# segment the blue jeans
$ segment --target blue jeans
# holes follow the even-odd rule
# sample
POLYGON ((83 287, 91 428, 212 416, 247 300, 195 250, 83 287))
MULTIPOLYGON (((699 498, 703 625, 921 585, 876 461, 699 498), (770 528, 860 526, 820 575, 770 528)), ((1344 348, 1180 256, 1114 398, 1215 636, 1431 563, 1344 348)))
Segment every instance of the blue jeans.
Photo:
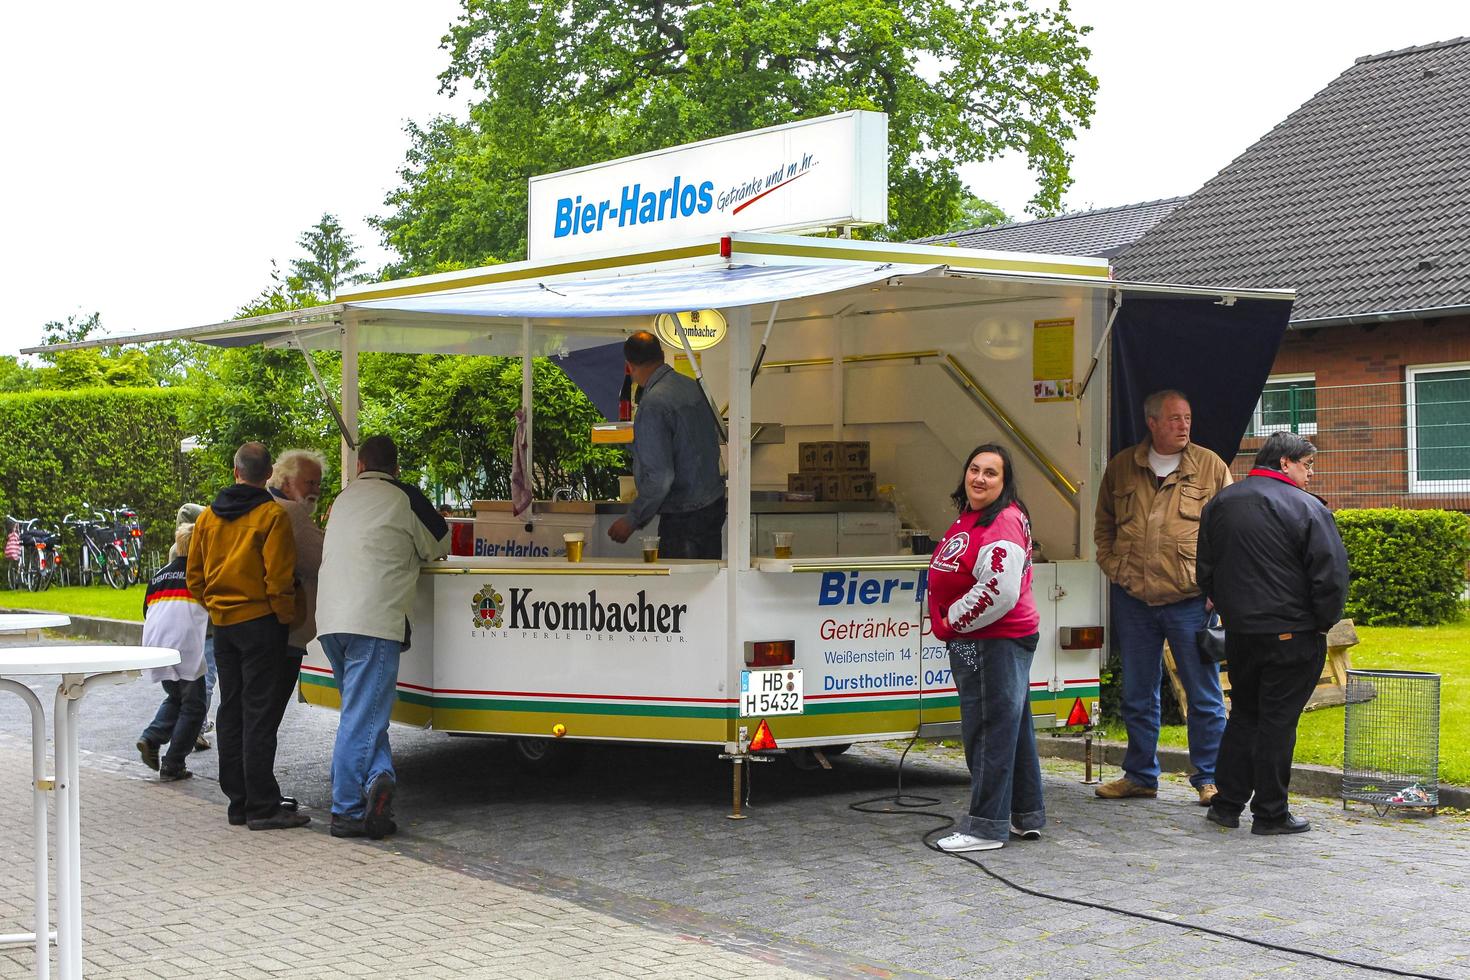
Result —
POLYGON ((319 639, 331 664, 341 698, 341 709, 332 760, 332 812, 335 817, 350 820, 363 820, 366 807, 366 787, 381 773, 395 779, 387 730, 396 695, 396 684, 402 643, 397 641, 346 633, 323 634, 319 639))
POLYGON ((152 721, 139 737, 155 747, 168 743, 169 748, 161 760, 161 770, 176 771, 184 768, 187 755, 192 751, 206 714, 205 687, 204 682, 202 678, 188 681, 166 680, 161 682, 166 695, 152 721))
POLYGON ((1113 628, 1122 660, 1122 714, 1129 739, 1122 766, 1126 777, 1136 784, 1156 789, 1160 772, 1157 749, 1160 720, 1160 690, 1163 668, 1163 641, 1168 641, 1187 700, 1187 728, 1190 762, 1196 771, 1189 779, 1196 788, 1215 781, 1215 768, 1226 720, 1218 664, 1203 662, 1194 634, 1206 623, 1205 599, 1201 596, 1159 606, 1149 606, 1114 583, 1111 588, 1113 628))
POLYGON ((952 673, 958 690, 965 758, 972 777, 969 812, 959 818, 956 828, 961 833, 989 840, 1007 841, 1011 825, 1023 830, 1040 830, 1046 822, 1029 695, 1029 674, 1039 635, 1010 639, 951 640, 948 644, 952 673))
POLYGON ((204 707, 206 715, 209 707, 212 702, 213 692, 216 685, 218 672, 215 657, 215 641, 212 633, 207 633, 204 646, 204 654, 206 665, 206 673, 204 678, 204 707))

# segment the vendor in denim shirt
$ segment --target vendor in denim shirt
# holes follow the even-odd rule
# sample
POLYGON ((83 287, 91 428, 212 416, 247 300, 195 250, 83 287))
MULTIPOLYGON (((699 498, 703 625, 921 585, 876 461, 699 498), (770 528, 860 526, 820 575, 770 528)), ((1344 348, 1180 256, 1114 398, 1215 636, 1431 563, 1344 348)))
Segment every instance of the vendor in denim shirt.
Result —
POLYGON ((699 384, 666 365, 661 342, 650 332, 640 331, 630 336, 624 344, 625 358, 633 380, 642 391, 634 423, 633 468, 638 494, 626 515, 610 525, 609 538, 621 544, 658 515, 661 556, 668 558, 720 559, 726 508, 723 481, 719 470, 720 435, 712 409, 699 384))

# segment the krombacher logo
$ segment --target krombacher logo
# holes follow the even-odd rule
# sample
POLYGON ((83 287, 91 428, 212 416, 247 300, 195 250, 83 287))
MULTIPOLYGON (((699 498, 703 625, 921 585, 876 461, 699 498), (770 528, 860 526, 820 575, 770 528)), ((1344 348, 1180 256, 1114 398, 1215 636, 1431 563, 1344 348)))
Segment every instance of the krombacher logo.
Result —
POLYGON ((534 588, 509 588, 508 602, 498 608, 504 622, 504 628, 513 630, 574 631, 599 633, 682 635, 687 603, 657 603, 649 600, 645 590, 639 590, 631 601, 602 601, 595 589, 588 591, 584 600, 548 600, 532 599, 534 588))

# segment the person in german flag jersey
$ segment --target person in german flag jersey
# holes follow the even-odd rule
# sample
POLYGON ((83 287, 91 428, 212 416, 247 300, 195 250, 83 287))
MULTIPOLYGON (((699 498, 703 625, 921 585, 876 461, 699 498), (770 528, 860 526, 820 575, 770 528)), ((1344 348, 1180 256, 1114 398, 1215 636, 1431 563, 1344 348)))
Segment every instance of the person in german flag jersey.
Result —
POLYGON ((184 762, 195 745, 207 713, 204 675, 206 671, 204 648, 209 617, 202 603, 187 588, 187 556, 194 524, 178 526, 175 539, 178 556, 149 579, 144 599, 143 645, 178 649, 181 658, 177 665, 146 670, 146 680, 161 683, 167 696, 136 744, 144 764, 159 772, 162 782, 192 777, 184 762), (159 748, 167 743, 167 753, 160 759, 159 748))
POLYGON ((970 807, 956 824, 957 832, 938 840, 937 847, 950 853, 1001 848, 1011 836, 1038 841, 1046 819, 1029 700, 1030 669, 1038 640, 1039 617, 1032 593, 1030 516, 1017 493, 1009 451, 997 444, 984 444, 972 451, 952 497, 960 514, 934 551, 928 573, 927 596, 933 634, 947 644, 953 678, 959 695, 964 751, 972 779, 970 807))

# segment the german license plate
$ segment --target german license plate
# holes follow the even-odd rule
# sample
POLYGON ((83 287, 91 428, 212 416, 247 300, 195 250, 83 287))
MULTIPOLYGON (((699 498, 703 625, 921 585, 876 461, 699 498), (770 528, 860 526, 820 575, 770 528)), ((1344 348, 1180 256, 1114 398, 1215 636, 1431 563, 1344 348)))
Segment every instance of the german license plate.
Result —
POLYGON ((804 713, 803 677, 801 668, 782 669, 742 671, 739 710, 739 717, 760 717, 774 715, 794 715, 804 713))

